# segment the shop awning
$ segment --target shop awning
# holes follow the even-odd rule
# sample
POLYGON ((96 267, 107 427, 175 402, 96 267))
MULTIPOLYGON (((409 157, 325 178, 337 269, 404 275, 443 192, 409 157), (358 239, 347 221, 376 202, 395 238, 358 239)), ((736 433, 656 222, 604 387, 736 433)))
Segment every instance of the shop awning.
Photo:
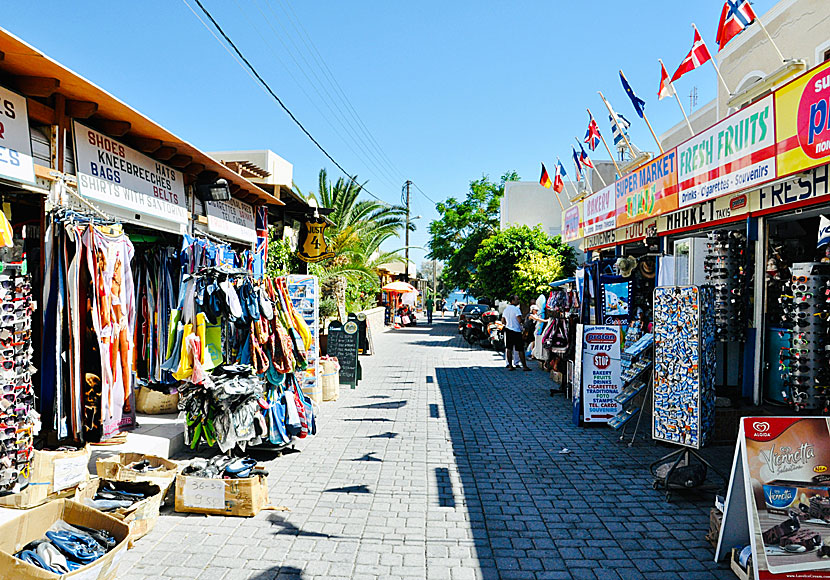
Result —
POLYGON ((279 199, 212 158, 191 144, 178 137, 103 89, 70 70, 0 27, 0 82, 28 97, 29 117, 40 123, 52 125, 60 123, 69 126, 69 118, 75 118, 116 139, 121 140, 154 159, 180 170, 194 179, 209 181, 221 178, 227 179, 234 197, 255 205, 285 205, 279 199), (62 104, 63 111, 45 105, 41 99, 48 99, 58 95, 54 102, 62 104))
POLYGON ((566 284, 572 283, 576 282, 574 277, 564 279, 560 280, 550 283, 549 286, 553 288, 562 286, 566 284))

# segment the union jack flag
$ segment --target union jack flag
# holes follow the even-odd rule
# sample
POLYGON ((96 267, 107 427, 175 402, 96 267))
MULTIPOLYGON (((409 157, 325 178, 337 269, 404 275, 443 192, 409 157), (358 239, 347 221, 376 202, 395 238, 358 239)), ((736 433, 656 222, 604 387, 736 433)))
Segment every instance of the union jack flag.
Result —
POLYGON ((591 151, 594 151, 601 141, 601 135, 597 124, 591 114, 589 112, 589 123, 584 141, 588 146, 591 151))
POLYGON ((266 206, 255 206, 256 243, 253 264, 253 273, 255 278, 262 278, 265 273, 265 265, 267 260, 268 250, 268 218, 266 206))

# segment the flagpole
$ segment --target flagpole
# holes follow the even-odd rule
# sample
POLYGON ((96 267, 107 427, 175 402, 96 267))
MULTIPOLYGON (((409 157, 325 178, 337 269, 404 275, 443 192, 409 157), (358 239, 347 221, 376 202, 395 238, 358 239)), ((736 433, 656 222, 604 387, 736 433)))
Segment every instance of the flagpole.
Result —
POLYGON ((786 60, 777 45, 774 41, 764 25, 761 20, 761 18, 756 16, 756 20, 763 31, 767 37, 771 44, 775 49, 778 54, 779 58, 781 59, 782 63, 786 63, 786 60))
MULTIPOLYGON (((716 71, 717 75, 719 79, 726 91, 728 97, 732 95, 725 81, 722 76, 718 66, 716 65, 715 58, 710 55, 710 60, 712 64, 716 71)), ((699 31, 694 23, 692 23, 693 28, 694 28, 698 35, 700 35, 699 31)), ((707 51, 708 53, 708 46, 707 51)), ((705 46, 705 40, 704 43, 705 46)))
MULTIPOLYGON (((645 113, 644 107, 645 106, 641 107, 639 112, 641 112, 643 120, 645 121, 656 143, 661 154, 664 152, 662 146, 657 137, 645 113)), ((624 74, 621 68, 619 71, 620 75, 627 83, 627 79, 624 74)), ((630 89, 630 83, 629 86, 630 89)))
MULTIPOLYGON (((597 174, 601 181, 604 187, 608 186, 601 174, 596 168, 592 168, 597 174)), ((575 137, 575 139, 582 149, 582 144, 579 140, 579 139, 575 137)))
POLYGON ((603 101, 609 112, 609 116, 613 121, 617 127, 626 144, 633 159, 634 155, 634 151, 625 133, 620 125, 616 115, 603 95, 600 90, 598 93, 603 101))
POLYGON ((552 188, 562 211, 564 211, 564 207, 559 196, 558 192, 556 192, 555 188, 552 188))
MULTIPOLYGON (((575 186, 572 181, 571 184, 574 190, 575 194, 574 200, 575 199, 579 197, 579 193, 575 186)), ((560 160, 557 155, 557 159, 560 165, 561 165, 561 160, 560 160)), ((565 178, 564 174, 562 177, 563 181, 565 181, 564 176, 565 178)))
MULTIPOLYGON (((622 176, 622 173, 616 161, 614 156, 611 151, 601 132, 599 132, 600 137, 617 171, 618 175, 622 176)), ((589 108, 586 108, 587 112, 589 112, 591 119, 595 119, 591 112, 589 108)))
MULTIPOLYGON (((687 115, 677 92, 672 82, 669 79, 669 84, 674 95, 692 136, 696 135, 693 128, 687 115)), ((666 69, 661 59, 658 59, 658 61, 661 65, 661 72, 666 69)))

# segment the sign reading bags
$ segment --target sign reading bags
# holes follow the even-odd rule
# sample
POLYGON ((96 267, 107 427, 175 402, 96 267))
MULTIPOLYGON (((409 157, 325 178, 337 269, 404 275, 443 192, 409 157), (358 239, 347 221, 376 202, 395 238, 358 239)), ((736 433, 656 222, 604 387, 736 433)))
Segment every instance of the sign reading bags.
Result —
POLYGON ((189 220, 182 173, 158 162, 141 153, 75 121, 74 126, 76 169, 79 193, 84 196, 118 208, 123 208, 139 215, 143 214, 185 225, 189 220))
POLYGON ((583 201, 584 225, 584 236, 596 234, 616 228, 616 201, 614 184, 611 184, 590 196, 583 201))
POLYGON ((28 121, 27 104, 25 98, 0 86, 0 177, 20 182, 35 183, 34 165, 32 156, 30 131, 28 121))

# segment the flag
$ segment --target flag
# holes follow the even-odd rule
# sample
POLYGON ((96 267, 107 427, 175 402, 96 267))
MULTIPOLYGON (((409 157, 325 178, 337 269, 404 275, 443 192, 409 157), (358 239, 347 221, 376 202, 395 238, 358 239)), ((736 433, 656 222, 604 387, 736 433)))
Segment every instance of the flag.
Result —
POLYGON ((577 181, 581 181, 582 177, 582 172, 581 161, 579 156, 576 152, 572 146, 572 156, 574 161, 575 167, 576 177, 577 181))
POLYGON ((644 118, 644 108, 646 103, 636 95, 628 82, 622 71, 620 69, 619 74, 624 90, 630 99, 635 110, 640 117, 640 118, 644 118))
POLYGON ((609 114, 609 119, 611 123, 613 140, 615 146, 624 141, 623 132, 627 137, 627 131, 630 126, 630 122, 621 114, 614 111, 610 104, 606 102, 614 115, 609 114))
POLYGON ((688 72, 700 66, 712 58, 708 50, 697 29, 695 29, 693 45, 688 54, 681 63, 671 79, 672 83, 688 72))
POLYGON ((552 184, 551 180, 543 162, 542 164, 542 168, 540 180, 540 185, 546 188, 551 188, 552 184))
POLYGON ((591 160, 588 155, 580 143, 580 160, 582 165, 589 167, 593 169, 595 168, 591 160))
POLYGON ((261 279, 266 274, 266 266, 268 254, 268 215, 266 206, 255 206, 256 243, 252 266, 253 274, 256 279, 261 279))
POLYGON ((757 17, 750 4, 747 0, 726 0, 722 10, 717 32, 716 41, 721 51, 728 42, 753 22, 757 17))
POLYGON ((567 175, 561 161, 558 161, 555 171, 554 179, 553 184, 553 188, 556 193, 561 193, 564 189, 564 177, 567 175))
POLYGON ((584 141, 588 146, 591 151, 594 151, 601 141, 601 135, 597 124, 592 115, 589 112, 589 122, 584 141))
POLYGON ((674 87, 669 80, 669 77, 664 65, 663 65, 661 61, 661 77, 660 84, 658 92, 658 99, 661 100, 667 97, 675 95, 674 87))

